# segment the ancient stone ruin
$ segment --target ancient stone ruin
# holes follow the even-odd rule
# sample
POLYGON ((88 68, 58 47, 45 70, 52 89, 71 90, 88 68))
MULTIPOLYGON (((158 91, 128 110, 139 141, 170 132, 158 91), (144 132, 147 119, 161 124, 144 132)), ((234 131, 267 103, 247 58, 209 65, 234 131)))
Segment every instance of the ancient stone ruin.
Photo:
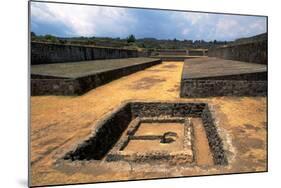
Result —
POLYGON ((153 58, 142 57, 138 57, 138 52, 135 50, 129 50, 113 48, 92 47, 54 44, 36 43, 34 41, 31 45, 31 95, 35 96, 42 95, 80 95, 90 90, 119 78, 136 72, 152 66, 161 63, 161 60, 153 58))
POLYGON ((266 44, 261 41, 252 45, 247 43, 214 48, 208 51, 204 49, 188 49, 178 50, 164 49, 143 53, 121 49, 88 47, 65 45, 33 44, 32 48, 31 79, 31 95, 36 96, 32 101, 33 109, 32 130, 33 148, 37 149, 32 160, 31 164, 36 171, 47 163, 46 168, 36 179, 40 183, 45 175, 53 182, 65 183, 65 178, 69 178, 69 182, 84 177, 83 182, 87 182, 89 177, 93 182, 99 182, 105 179, 112 181, 123 179, 133 179, 188 176, 243 172, 253 170, 266 169, 266 155, 251 158, 253 153, 266 152, 266 127, 267 65, 264 58, 261 62, 256 61, 259 55, 264 56, 268 52, 258 46, 266 44), (39 97, 42 95, 82 95, 75 97, 39 97), (255 52, 255 48, 259 48, 259 54, 252 55, 248 60, 246 53, 255 52), (123 77, 141 70, 145 71, 127 77, 123 77), (96 88, 109 82, 113 82, 104 87, 96 88), (94 88, 94 92, 84 94, 94 88), (257 130, 261 136, 256 136, 257 130), (239 96, 251 96, 243 98, 239 96), (251 155, 243 155, 247 152, 251 155), (151 177, 152 172, 155 176, 151 177))
POLYGON ((262 37, 257 40, 253 40, 244 42, 240 42, 209 49, 207 57, 185 60, 181 81, 181 86, 180 97, 203 97, 226 96, 267 96, 267 37, 262 37))
POLYGON ((209 108, 208 104, 204 103, 165 102, 130 102, 124 104, 116 109, 98 123, 97 128, 90 137, 80 144, 74 150, 67 153, 64 157, 65 160, 75 161, 76 160, 103 160, 108 162, 120 160, 140 163, 141 162, 164 161, 173 163, 188 163, 196 165, 194 138, 193 130, 199 126, 203 127, 213 159, 215 165, 227 165, 228 163, 224 150, 222 140, 219 135, 215 124, 213 115, 209 108))
POLYGON ((243 62, 239 61, 227 60, 216 58, 212 58, 209 57, 205 58, 201 58, 189 60, 185 62, 181 80, 181 84, 180 97, 201 97, 224 96, 267 96, 267 67, 266 65, 243 62))

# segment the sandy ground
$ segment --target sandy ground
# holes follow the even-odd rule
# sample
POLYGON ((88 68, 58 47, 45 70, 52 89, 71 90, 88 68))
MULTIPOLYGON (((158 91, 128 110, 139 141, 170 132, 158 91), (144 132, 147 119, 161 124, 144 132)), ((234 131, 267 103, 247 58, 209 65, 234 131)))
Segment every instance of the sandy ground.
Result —
POLYGON ((267 99, 264 97, 218 97, 199 99, 179 99, 179 92, 180 80, 183 64, 180 62, 164 62, 164 63, 119 79, 90 91, 82 96, 76 97, 54 96, 31 97, 31 167, 30 171, 31 177, 31 183, 33 186, 57 184, 94 182, 139 179, 184 176, 190 176, 206 174, 236 173, 243 172, 258 172, 267 170, 267 155, 266 151, 267 131, 267 99), (100 118, 125 101, 133 99, 142 100, 149 100, 190 101, 194 102, 198 101, 207 102, 215 112, 217 126, 224 143, 229 163, 229 165, 221 167, 209 165, 210 161, 204 161, 207 165, 193 166, 181 166, 177 165, 171 166, 163 164, 134 164, 122 162, 106 163, 99 163, 86 161, 80 162, 74 162, 70 165, 57 162, 67 152, 83 141, 95 128, 95 123, 100 118))
POLYGON ((205 131, 204 130, 203 123, 201 118, 193 118, 193 122, 194 140, 194 146, 193 146, 195 154, 194 156, 195 156, 197 164, 203 166, 207 166, 214 165, 214 163, 209 145, 208 143, 208 139, 205 131))

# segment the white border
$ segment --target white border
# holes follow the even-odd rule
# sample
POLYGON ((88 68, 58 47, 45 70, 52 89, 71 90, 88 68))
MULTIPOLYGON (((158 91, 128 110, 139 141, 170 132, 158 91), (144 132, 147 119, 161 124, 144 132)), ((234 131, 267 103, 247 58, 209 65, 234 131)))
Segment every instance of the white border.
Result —
MULTIPOLYGON (((180 187, 226 187, 230 188, 235 187, 266 187, 271 185, 280 184, 278 180, 280 176, 280 140, 281 126, 278 118, 279 114, 280 88, 279 79, 281 68, 280 56, 280 37, 281 33, 280 28, 280 6, 276 0, 187 0, 124 0, 66 0, 69 2, 126 6, 154 8, 216 12, 265 15, 269 16, 269 120, 269 173, 199 177, 141 181, 110 183, 95 184, 72 186, 68 187, 102 187, 121 186, 124 188, 153 186, 162 187, 171 187, 175 186, 180 187)), ((27 30, 28 22, 27 8, 28 4, 26 0, 6 0, 1 3, 0 19, 1 27, 1 95, 1 137, 1 155, 1 179, 0 183, 1 187, 27 187, 27 134, 28 110, 27 77, 28 73, 27 64, 27 30)))

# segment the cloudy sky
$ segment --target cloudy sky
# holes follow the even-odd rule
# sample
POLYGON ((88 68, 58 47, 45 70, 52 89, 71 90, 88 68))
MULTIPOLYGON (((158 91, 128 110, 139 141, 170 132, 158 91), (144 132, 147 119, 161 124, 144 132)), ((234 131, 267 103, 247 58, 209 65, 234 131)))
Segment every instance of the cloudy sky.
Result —
POLYGON ((82 36, 111 37, 115 37, 126 38, 129 34, 133 34, 138 38, 152 37, 159 39, 172 39, 176 38, 181 40, 185 39, 192 40, 233 40, 238 38, 251 36, 266 32, 266 17, 264 17, 229 15, 202 13, 186 12, 138 9, 95 6, 77 5, 66 4, 48 3, 31 2, 31 30, 39 35, 51 34, 57 36, 63 37, 82 36))

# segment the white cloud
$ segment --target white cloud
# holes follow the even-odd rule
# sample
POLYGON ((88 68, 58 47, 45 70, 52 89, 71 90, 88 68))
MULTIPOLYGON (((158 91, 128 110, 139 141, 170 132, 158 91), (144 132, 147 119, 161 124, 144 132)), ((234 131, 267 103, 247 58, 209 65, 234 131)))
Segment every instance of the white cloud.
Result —
POLYGON ((265 19, 263 20, 261 20, 251 23, 249 26, 251 30, 254 30, 261 33, 266 32, 266 26, 265 28, 266 23, 265 19))
POLYGON ((219 38, 232 38, 236 36, 238 34, 243 34, 243 27, 241 27, 236 19, 231 18, 227 16, 225 18, 225 16, 221 18, 220 18, 215 25, 215 30, 214 37, 219 38))
POLYGON ((117 35, 121 33, 129 33, 129 29, 131 25, 135 23, 135 21, 128 13, 124 8, 101 7, 95 6, 76 5, 66 4, 56 4, 40 3, 32 2, 31 13, 31 18, 38 21, 48 23, 58 23, 62 24, 72 31, 76 35, 90 36, 102 34, 105 31, 112 31, 113 28, 117 35))
POLYGON ((214 37, 219 38, 224 38, 235 39, 243 37, 247 37, 259 34, 265 32, 266 32, 266 19, 264 18, 259 17, 239 16, 223 15, 225 16, 220 17, 217 22, 215 27, 216 29, 215 34, 214 32, 214 37))
POLYGON ((180 33, 182 34, 184 38, 191 39, 204 39, 209 30, 205 29, 208 28, 210 29, 210 27, 208 27, 211 18, 210 14, 206 13, 186 12, 176 12, 172 15, 171 16, 172 18, 177 25, 178 27, 181 31, 180 33))
POLYGON ((238 27, 238 23, 237 21, 232 19, 228 19, 222 18, 221 20, 220 18, 216 25, 216 29, 224 34, 231 32, 231 30, 232 30, 238 27))
POLYGON ((185 12, 181 13, 181 14, 185 20, 189 22, 193 25, 195 25, 203 21, 207 21, 209 18, 209 14, 203 13, 192 13, 192 12, 190 13, 185 12))
POLYGON ((184 28, 182 31, 183 36, 184 35, 188 35, 190 33, 190 29, 188 28, 184 28))
POLYGON ((184 38, 188 38, 210 40, 233 40, 237 38, 251 36, 265 32, 266 32, 266 19, 263 17, 248 16, 232 15, 228 15, 207 13, 185 12, 175 12, 171 17, 177 25, 177 29, 179 29, 184 38))

